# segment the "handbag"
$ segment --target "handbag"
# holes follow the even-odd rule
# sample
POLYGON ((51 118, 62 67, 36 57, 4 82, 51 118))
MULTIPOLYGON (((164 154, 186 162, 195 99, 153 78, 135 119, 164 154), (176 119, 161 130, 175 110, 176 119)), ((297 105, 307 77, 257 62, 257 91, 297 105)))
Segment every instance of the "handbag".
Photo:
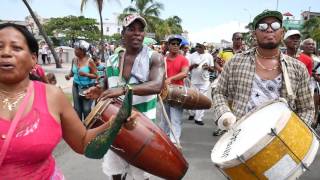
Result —
POLYGON ((2 147, 0 151, 0 168, 2 164, 8 149, 13 135, 17 125, 27 105, 29 99, 32 93, 33 81, 31 81, 27 89, 27 93, 21 104, 18 109, 13 119, 7 134, 7 138, 5 139, 2 147))

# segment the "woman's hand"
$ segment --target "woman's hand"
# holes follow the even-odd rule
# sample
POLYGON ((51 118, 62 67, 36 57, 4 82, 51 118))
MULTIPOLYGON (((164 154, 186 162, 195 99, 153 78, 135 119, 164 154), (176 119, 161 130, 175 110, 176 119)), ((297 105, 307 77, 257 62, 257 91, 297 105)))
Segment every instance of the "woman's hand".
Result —
POLYGON ((67 80, 71 80, 69 79, 71 78, 69 74, 67 74, 66 76, 65 74, 65 79, 67 80))
POLYGON ((140 115, 142 113, 140 113, 136 111, 132 111, 132 112, 131 116, 126 120, 128 121, 124 123, 124 127, 129 130, 131 130, 135 128, 137 124, 136 118, 137 119, 140 115))

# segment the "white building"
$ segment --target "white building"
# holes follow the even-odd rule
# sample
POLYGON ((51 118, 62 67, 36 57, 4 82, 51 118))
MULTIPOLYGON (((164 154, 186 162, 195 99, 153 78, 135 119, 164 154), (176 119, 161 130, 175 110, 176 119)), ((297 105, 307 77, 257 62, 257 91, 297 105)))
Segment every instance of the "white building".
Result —
POLYGON ((105 21, 103 23, 104 33, 102 34, 106 35, 111 36, 116 33, 121 33, 122 29, 121 21, 120 23, 117 18, 119 14, 117 13, 113 13, 113 16, 109 19, 110 18, 105 19, 105 21))

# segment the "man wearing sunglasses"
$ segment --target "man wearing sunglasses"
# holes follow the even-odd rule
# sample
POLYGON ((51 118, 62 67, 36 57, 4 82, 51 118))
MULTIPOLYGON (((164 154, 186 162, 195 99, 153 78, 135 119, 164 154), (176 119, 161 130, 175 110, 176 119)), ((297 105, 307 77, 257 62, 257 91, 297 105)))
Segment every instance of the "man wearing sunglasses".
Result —
POLYGON ((228 130, 233 126, 235 122, 241 118, 250 111, 261 106, 263 103, 281 98, 285 99, 294 112, 298 114, 301 119, 310 124, 313 120, 314 116, 314 105, 309 86, 309 76, 306 67, 299 61, 289 56, 285 55, 280 51, 279 47, 285 31, 282 27, 282 14, 277 11, 272 11, 266 10, 255 17, 253 21, 254 32, 253 33, 257 41, 257 47, 240 54, 236 54, 231 60, 224 65, 224 69, 219 78, 218 84, 214 91, 213 100, 214 119, 219 128, 228 130))
MULTIPOLYGON (((172 84, 181 86, 185 85, 183 79, 187 77, 187 75, 189 68, 189 62, 179 51, 182 40, 180 37, 181 36, 173 35, 168 38, 168 42, 169 54, 165 57, 166 67, 166 77, 165 84, 168 85, 172 84)), ((164 117, 162 113, 160 127, 169 135, 170 139, 173 143, 179 144, 180 141, 182 120, 183 110, 181 107, 175 107, 169 106, 166 102, 164 105, 167 113, 172 125, 172 131, 170 131, 169 126, 167 122, 164 117)))

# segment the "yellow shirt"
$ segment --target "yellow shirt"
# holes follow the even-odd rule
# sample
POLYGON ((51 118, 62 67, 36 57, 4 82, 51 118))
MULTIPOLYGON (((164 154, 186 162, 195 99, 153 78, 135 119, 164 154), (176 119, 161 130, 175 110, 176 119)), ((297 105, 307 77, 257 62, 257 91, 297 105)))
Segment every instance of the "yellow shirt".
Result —
POLYGON ((226 62, 230 60, 234 55, 233 50, 230 48, 225 48, 227 49, 223 49, 220 53, 219 51, 218 57, 225 61, 226 62))

